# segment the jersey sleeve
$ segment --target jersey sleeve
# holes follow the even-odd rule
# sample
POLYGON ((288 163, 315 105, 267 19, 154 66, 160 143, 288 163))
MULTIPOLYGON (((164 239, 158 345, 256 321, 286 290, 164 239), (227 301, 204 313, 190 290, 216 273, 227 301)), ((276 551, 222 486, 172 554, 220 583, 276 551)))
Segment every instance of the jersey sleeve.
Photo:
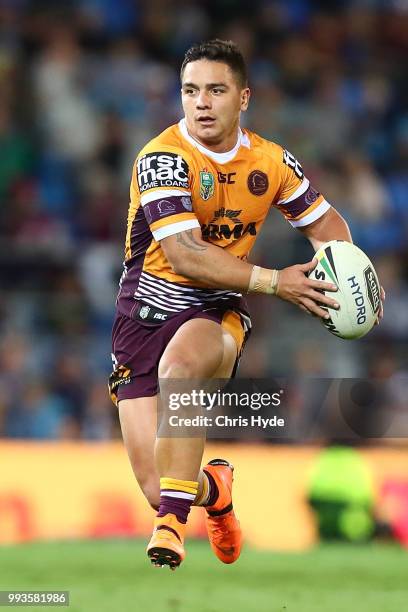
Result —
POLYGON ((302 167, 294 156, 285 149, 281 148, 281 159, 279 164, 280 178, 280 189, 274 202, 274 206, 281 212, 293 227, 304 227, 317 220, 330 208, 330 204, 326 201, 323 195, 317 191, 311 186, 309 181, 304 175, 302 167))
POLYGON ((200 226, 199 222, 193 210, 191 194, 191 173, 188 161, 184 153, 172 147, 167 150, 162 145, 155 150, 141 153, 136 160, 133 173, 131 187, 131 199, 139 200, 155 241, 159 241, 171 235, 200 226))

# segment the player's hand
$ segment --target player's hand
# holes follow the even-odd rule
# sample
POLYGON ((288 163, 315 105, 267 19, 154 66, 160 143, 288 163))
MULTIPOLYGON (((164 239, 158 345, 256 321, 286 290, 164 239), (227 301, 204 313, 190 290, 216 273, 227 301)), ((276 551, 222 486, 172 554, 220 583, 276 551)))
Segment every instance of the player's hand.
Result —
POLYGON ((279 280, 276 295, 281 298, 298 306, 309 314, 327 319, 331 316, 319 305, 323 304, 327 307, 337 309, 339 306, 335 300, 324 295, 321 291, 337 291, 337 286, 331 283, 311 279, 307 275, 317 266, 317 260, 315 259, 307 263, 295 265, 281 270, 279 274, 279 280))
POLYGON ((385 300, 385 292, 382 286, 380 288, 380 306, 379 313, 375 322, 375 325, 379 325, 383 317, 383 311, 384 313, 383 307, 383 303, 385 300))

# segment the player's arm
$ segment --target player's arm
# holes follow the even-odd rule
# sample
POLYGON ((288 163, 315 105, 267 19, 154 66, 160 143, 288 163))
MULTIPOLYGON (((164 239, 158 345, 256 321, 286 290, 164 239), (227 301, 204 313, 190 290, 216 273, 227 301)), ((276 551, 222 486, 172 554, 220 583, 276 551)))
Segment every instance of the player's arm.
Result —
POLYGON ((200 228, 194 228, 168 237, 161 241, 161 245, 168 260, 176 274, 201 282, 209 287, 233 290, 244 292, 248 290, 252 270, 253 266, 235 257, 223 249, 203 240, 200 228))
POLYGON ((348 225, 344 219, 335 208, 330 207, 322 216, 315 221, 305 227, 300 227, 299 230, 311 243, 315 251, 317 251, 323 243, 333 240, 341 240, 349 242, 352 242, 351 234, 348 225))
POLYGON ((243 292, 252 292, 274 294, 299 306, 304 310, 321 317, 327 317, 327 312, 317 304, 323 303, 330 307, 334 307, 336 301, 321 294, 321 290, 334 291, 338 288, 330 283, 310 279, 305 275, 310 268, 310 264, 292 266, 281 271, 267 269, 254 266, 235 257, 223 249, 203 240, 200 228, 194 228, 167 237, 161 240, 161 245, 168 260, 176 273, 191 279, 205 283, 209 287, 227 289, 243 292))
MULTIPOLYGON (((307 225, 302 227, 298 227, 299 231, 310 241, 316 252, 322 244, 331 240, 342 240, 352 242, 350 231, 346 222, 340 214, 331 206, 321 217, 307 225)), ((282 298, 291 301, 290 296, 297 282, 297 275, 296 266, 283 270, 280 275, 281 277, 282 288, 280 294, 282 298)), ((297 304, 305 311, 315 313, 311 307, 312 305, 308 296, 297 304)), ((313 260, 304 265, 304 271, 309 274, 314 269, 317 264, 317 259, 313 260)))

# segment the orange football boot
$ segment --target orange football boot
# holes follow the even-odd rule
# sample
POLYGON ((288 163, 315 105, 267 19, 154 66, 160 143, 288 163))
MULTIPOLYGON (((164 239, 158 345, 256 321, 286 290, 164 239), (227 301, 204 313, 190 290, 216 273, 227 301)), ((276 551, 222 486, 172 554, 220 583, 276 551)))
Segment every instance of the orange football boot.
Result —
POLYGON ((215 554, 223 563, 230 564, 236 561, 240 555, 242 543, 242 534, 239 522, 234 513, 232 502, 232 497, 233 467, 229 462, 221 459, 213 459, 202 469, 212 476, 218 488, 219 494, 217 499, 214 505, 206 507, 206 524, 209 540, 212 548, 215 554))
POLYGON ((153 534, 146 550, 148 556, 155 567, 162 567, 167 564, 171 570, 175 570, 185 558, 184 540, 186 525, 179 522, 177 518, 174 514, 168 513, 164 517, 155 517, 153 534))

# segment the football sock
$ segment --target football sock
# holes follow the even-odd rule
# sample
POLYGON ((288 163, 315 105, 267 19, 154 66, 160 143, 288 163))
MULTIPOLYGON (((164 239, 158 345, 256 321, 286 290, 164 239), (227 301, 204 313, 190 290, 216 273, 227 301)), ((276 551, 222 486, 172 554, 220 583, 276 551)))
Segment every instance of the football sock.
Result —
POLYGON ((173 514, 177 517, 178 521, 185 524, 192 504, 196 497, 198 488, 198 482, 194 481, 181 480, 167 477, 162 477, 160 480, 160 504, 159 511, 157 516, 162 517, 169 513, 173 514))

